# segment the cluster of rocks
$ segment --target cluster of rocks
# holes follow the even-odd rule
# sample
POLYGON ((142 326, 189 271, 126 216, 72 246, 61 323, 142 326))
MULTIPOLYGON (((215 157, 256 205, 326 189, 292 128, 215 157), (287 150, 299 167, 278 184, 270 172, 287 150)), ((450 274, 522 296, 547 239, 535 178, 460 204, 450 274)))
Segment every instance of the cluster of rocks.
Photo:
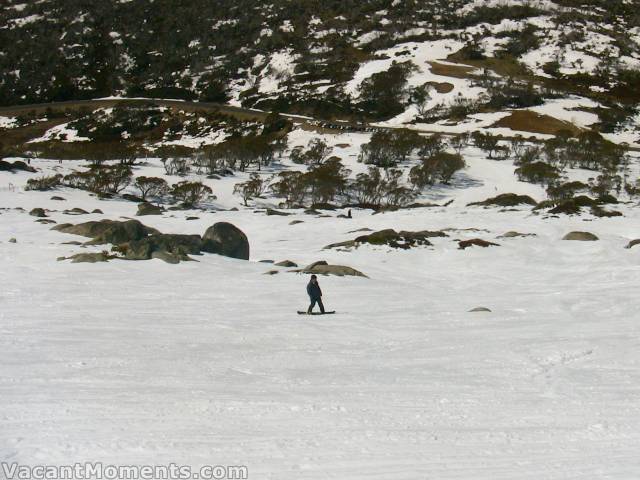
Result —
POLYGON ((505 193, 485 200, 480 202, 471 202, 467 206, 501 207, 513 207, 523 205, 527 205, 534 206, 538 205, 538 202, 528 195, 519 195, 512 193, 505 193))
POLYGON ((34 173, 38 171, 23 161, 17 160, 13 162, 9 162, 4 160, 0 160, 0 171, 8 171, 12 172, 17 170, 20 171, 24 171, 34 173))
POLYGON ((447 237, 448 235, 441 231, 429 231, 427 230, 414 232, 406 231, 401 231, 397 232, 393 229, 387 229, 367 234, 361 235, 352 240, 327 245, 324 249, 356 247, 363 244, 378 245, 384 245, 399 249, 408 249, 418 246, 432 246, 432 243, 427 239, 437 237, 447 237))
POLYGON ((169 263, 177 263, 190 260, 189 255, 199 255, 203 253, 211 253, 239 259, 248 260, 250 251, 249 243, 245 234, 232 224, 224 222, 217 223, 207 229, 203 235, 164 234, 135 220, 120 221, 108 220, 87 222, 76 225, 68 224, 62 224, 55 226, 53 230, 87 237, 91 239, 86 245, 94 245, 113 244, 112 251, 121 256, 117 257, 129 260, 146 260, 157 258, 169 263))

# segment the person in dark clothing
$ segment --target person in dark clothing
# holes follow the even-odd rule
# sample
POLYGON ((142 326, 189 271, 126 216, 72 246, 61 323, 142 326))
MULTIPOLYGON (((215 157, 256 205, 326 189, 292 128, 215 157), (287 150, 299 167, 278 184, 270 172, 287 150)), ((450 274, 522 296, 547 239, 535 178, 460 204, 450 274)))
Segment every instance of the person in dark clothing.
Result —
POLYGON ((310 298, 310 305, 307 311, 310 315, 317 302, 322 313, 326 313, 324 307, 322 300, 322 292, 317 279, 317 275, 312 275, 310 280, 307 286, 307 292, 310 298))

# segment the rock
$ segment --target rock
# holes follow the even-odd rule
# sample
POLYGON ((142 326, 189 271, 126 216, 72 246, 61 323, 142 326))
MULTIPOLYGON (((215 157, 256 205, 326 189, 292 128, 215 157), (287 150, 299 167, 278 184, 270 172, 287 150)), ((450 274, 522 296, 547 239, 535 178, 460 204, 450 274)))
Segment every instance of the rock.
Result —
POLYGON ((135 195, 124 193, 121 197, 122 199, 137 203, 143 202, 145 201, 141 198, 135 195))
POLYGON ((497 237, 498 238, 507 238, 528 237, 533 237, 537 236, 536 234, 528 233, 529 234, 522 233, 515 231, 509 231, 497 237))
POLYGON ((71 260, 71 263, 91 263, 106 262, 111 258, 103 252, 98 253, 79 253, 67 258, 67 259, 71 260))
POLYGON ((468 204, 467 206, 488 206, 511 207, 524 204, 534 206, 538 204, 532 197, 525 195, 519 195, 512 193, 506 193, 485 200, 480 202, 473 202, 468 204))
POLYGON ((36 221, 36 222, 44 224, 54 224, 58 223, 54 220, 47 218, 41 218, 37 220, 36 221))
POLYGON ((259 263, 273 264, 275 262, 272 260, 260 260, 259 263))
POLYGON ((592 215, 602 218, 619 217, 624 215, 621 212, 617 211, 610 211, 603 208, 599 206, 592 206, 591 211, 592 215))
POLYGON ((29 215, 42 218, 47 216, 44 209, 42 208, 33 208, 29 213, 29 215))
POLYGON ((187 216, 186 219, 188 221, 198 220, 201 217, 193 216, 187 216))
POLYGON ((82 245, 82 243, 77 241, 71 241, 67 242, 62 242, 61 245, 73 245, 78 246, 82 245))
POLYGON ((486 248, 492 246, 499 246, 499 244, 494 243, 490 242, 477 238, 468 240, 459 241, 459 249, 463 250, 470 247, 475 246, 486 248))
POLYGON ((317 210, 313 209, 308 209, 304 210, 304 213, 310 215, 318 215, 321 213, 317 210))
POLYGON ((103 214, 104 212, 100 209, 95 209, 90 213, 95 214, 103 214))
POLYGON ((248 240, 245 234, 239 229, 230 223, 224 222, 219 222, 208 228, 203 236, 203 251, 211 253, 216 253, 225 256, 245 260, 249 260, 250 254, 250 248, 248 240))
POLYGON ((640 244, 640 239, 636 239, 631 241, 630 241, 625 248, 628 249, 630 249, 634 247, 635 246, 640 244))
POLYGON ((277 270, 270 270, 266 272, 265 271, 264 275, 275 275, 279 273, 279 271, 277 270))
POLYGON ((574 231, 569 233, 563 237, 563 240, 578 241, 598 241, 599 239, 597 236, 589 232, 574 231))
POLYGON ((309 274, 331 275, 342 276, 355 276, 368 278, 366 275, 359 271, 347 266, 337 265, 330 265, 325 261, 319 261, 311 264, 298 272, 309 274))
POLYGON ((266 214, 269 216, 290 216, 291 214, 292 213, 282 212, 274 209, 268 208, 267 207, 266 214))
MULTIPOLYGON (((559 214, 574 215, 581 214, 581 207, 588 207, 593 208, 598 206, 597 201, 585 195, 580 195, 562 202, 550 209, 548 213, 556 215, 559 214)), ((545 208, 548 206, 546 202, 541 202, 535 209, 545 208)))
POLYGON ((374 230, 364 227, 366 228, 362 228, 354 230, 347 232, 348 233, 352 233, 367 232, 371 232, 374 230))
POLYGON ((178 255, 164 251, 155 251, 157 252, 152 252, 151 257, 153 259, 158 259, 170 264, 176 264, 180 263, 180 258, 178 255))
POLYGON ((11 243, 15 243, 13 244, 17 243, 17 242, 16 238, 13 237, 9 239, 8 242, 11 243))
POLYGON ((295 225, 300 224, 305 222, 301 220, 294 220, 290 222, 289 225, 295 225))
POLYGON ((17 160, 13 162, 12 169, 16 170, 20 170, 33 173, 37 172, 37 170, 26 163, 23 161, 17 160))
POLYGON ((160 207, 147 202, 139 203, 136 215, 137 216, 158 215, 162 215, 164 210, 160 207))
POLYGON ((287 268, 298 267, 298 265, 297 264, 293 262, 288 260, 285 260, 274 264, 276 265, 275 266, 285 267, 287 268))
POLYGON ((84 215, 90 213, 85 210, 81 208, 76 207, 68 210, 64 210, 63 213, 69 215, 84 215))
POLYGON ((121 222, 110 220, 101 220, 82 223, 77 225, 67 224, 60 224, 51 229, 62 232, 88 237, 93 239, 90 243, 96 245, 110 243, 115 245, 144 238, 148 235, 160 233, 156 230, 145 226, 137 220, 130 220, 121 222))
POLYGON ((491 312, 491 310, 489 308, 485 307, 477 307, 470 310, 469 311, 470 313, 479 312, 491 312))
POLYGON ((49 199, 51 200, 58 201, 66 201, 66 199, 62 197, 58 196, 53 196, 49 199))
POLYGON ((432 246, 432 243, 427 239, 434 237, 446 237, 446 233, 439 231, 421 231, 415 232, 403 231, 397 232, 392 229, 386 229, 366 235, 362 235, 353 240, 336 243, 326 246, 325 249, 351 247, 361 244, 382 245, 387 245, 393 248, 406 249, 418 246, 432 246))
POLYGON ((202 249, 202 238, 198 235, 160 234, 154 234, 143 238, 120 244, 113 249, 124 254, 125 259, 130 260, 148 260, 152 258, 154 253, 158 254, 155 258, 160 258, 166 261, 166 258, 161 258, 160 254, 165 253, 172 254, 183 260, 188 259, 186 256, 190 254, 199 255, 202 249))

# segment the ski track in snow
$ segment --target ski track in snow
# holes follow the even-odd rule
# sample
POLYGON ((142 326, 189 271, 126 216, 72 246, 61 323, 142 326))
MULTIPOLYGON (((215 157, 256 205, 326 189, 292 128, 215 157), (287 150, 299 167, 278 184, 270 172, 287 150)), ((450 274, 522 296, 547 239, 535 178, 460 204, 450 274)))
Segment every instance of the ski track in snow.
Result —
MULTIPOLYGON (((206 254, 195 261, 171 266, 160 261, 77 264, 55 261, 58 256, 103 249, 60 244, 84 238, 52 231, 27 214, 32 207, 56 209, 48 215, 59 223, 135 216, 136 204, 117 200, 101 201, 81 191, 29 192, 8 190, 7 183, 22 186, 33 174, 0 172, 0 209, 0 260, 6 280, 0 294, 0 459, 29 464, 65 464, 87 461, 109 464, 211 464, 248 465, 250 479, 636 479, 640 474, 640 329, 637 316, 640 249, 622 248, 638 234, 638 210, 618 204, 625 218, 595 219, 588 216, 543 219, 526 209, 503 212, 464 205, 509 191, 544 198, 540 187, 516 181, 511 163, 486 160, 476 149, 466 151, 469 168, 455 179, 456 189, 438 187, 425 198, 456 199, 452 206, 373 215, 369 211, 353 210, 354 220, 312 217, 299 211, 288 217, 268 216, 248 210, 197 212, 198 220, 184 220, 195 212, 177 211, 140 220, 167 233, 200 233, 217 221, 230 221, 245 231, 253 248, 250 263, 206 254), (306 307, 305 276, 283 271, 275 276, 262 275, 273 266, 258 261, 290 259, 302 265, 321 259, 363 270, 370 278, 320 278, 327 308, 338 310, 337 316, 298 317, 296 310, 306 307), (322 249, 325 245, 358 236, 348 232, 365 227, 415 230, 453 228, 449 238, 433 238, 434 247, 403 251, 363 246, 350 252, 322 249), (453 239, 477 237, 498 242, 500 248, 459 250, 453 239), (559 240, 572 229, 596 232, 600 242, 568 242, 559 240), (63 208, 101 208, 106 215, 66 216, 63 208), (495 239, 508 230, 538 234, 535 238, 495 239), (490 307, 493 313, 467 313, 476 306, 490 307), (62 195, 66 202, 50 201, 51 195, 62 195), (289 226, 296 218, 306 223, 289 226), (473 227, 490 232, 464 231, 473 227)), ((215 207, 239 206, 240 200, 230 195, 239 177, 208 182, 218 196, 215 207)), ((359 169, 354 156, 362 139, 333 137, 350 169, 359 169)), ((159 161, 138 168, 135 175, 162 175, 159 161)), ((47 172, 69 167, 38 159, 32 163, 47 172)), ((307 138, 298 131, 291 142, 306 145, 307 138)))

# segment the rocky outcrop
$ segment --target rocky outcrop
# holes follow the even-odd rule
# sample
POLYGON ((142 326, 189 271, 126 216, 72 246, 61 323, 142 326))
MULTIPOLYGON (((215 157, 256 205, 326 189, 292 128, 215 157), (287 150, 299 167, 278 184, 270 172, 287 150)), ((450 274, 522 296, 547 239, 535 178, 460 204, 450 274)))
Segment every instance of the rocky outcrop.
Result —
POLYGON ((499 244, 494 243, 478 238, 473 239, 460 241, 459 242, 459 249, 463 250, 475 246, 485 248, 493 246, 499 246, 499 244))
POLYGON ((274 264, 277 266, 288 268, 294 268, 299 266, 296 263, 289 260, 285 260, 274 264))
POLYGON ((379 245, 386 245, 393 248, 404 249, 408 249, 418 246, 430 246, 433 244, 427 239, 437 237, 446 237, 447 235, 441 231, 429 231, 427 230, 414 232, 406 231, 397 232, 391 228, 360 236, 352 240, 331 244, 325 247, 325 249, 350 247, 354 247, 362 244, 379 245))
POLYGON ((531 197, 527 195, 519 195, 512 193, 506 193, 485 200, 480 202, 473 202, 468 204, 468 206, 503 207, 512 207, 522 205, 529 205, 534 206, 538 203, 531 197))
POLYGON ((29 213, 29 215, 36 217, 41 218, 47 217, 45 210, 42 208, 33 208, 29 213))
POLYGON ((17 160, 12 163, 0 159, 0 171, 12 171, 16 170, 29 172, 34 174, 37 170, 29 165, 23 161, 17 160))
POLYGON ((317 261, 296 272, 308 274, 326 275, 345 276, 354 276, 368 278, 365 274, 357 270, 347 266, 337 265, 330 265, 325 261, 317 261))
POLYGON ((249 260, 250 254, 250 246, 246 235, 239 229, 230 223, 224 222, 219 222, 207 229, 203 237, 203 251, 211 253, 216 253, 225 256, 245 260, 249 260))
POLYGON ((147 202, 138 204, 136 216, 159 215, 163 215, 161 214, 165 211, 160 207, 147 202))
POLYGON ((573 231, 564 236, 562 240, 577 241, 598 241, 599 239, 597 236, 589 232, 573 231))
POLYGON ((61 258, 61 260, 71 260, 71 263, 92 263, 107 262, 111 257, 103 252, 99 252, 97 253, 79 253, 66 258, 61 258))
POLYGON ((120 221, 104 220, 99 222, 92 221, 74 225, 68 223, 55 226, 52 230, 88 237, 92 239, 87 244, 93 245, 110 243, 114 245, 113 251, 119 253, 126 260, 146 260, 157 258, 169 263, 174 263, 191 260, 189 255, 198 255, 204 252, 220 254, 226 256, 248 260, 249 256, 249 245, 246 235, 241 231, 231 224, 223 222, 215 224, 206 231, 204 238, 197 235, 163 234, 152 228, 145 226, 137 220, 120 221))

